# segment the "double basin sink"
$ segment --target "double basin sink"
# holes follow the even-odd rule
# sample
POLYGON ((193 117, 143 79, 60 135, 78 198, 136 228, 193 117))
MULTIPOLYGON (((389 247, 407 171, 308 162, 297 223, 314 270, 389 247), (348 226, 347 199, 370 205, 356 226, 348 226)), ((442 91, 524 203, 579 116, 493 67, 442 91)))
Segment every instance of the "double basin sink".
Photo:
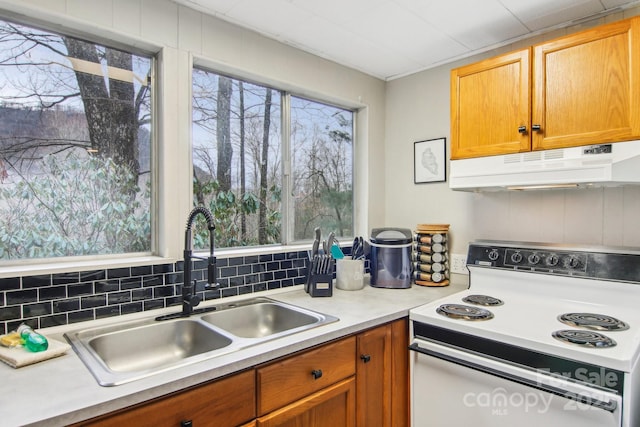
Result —
POLYGON ((101 386, 117 385, 226 354, 271 340, 337 321, 335 317, 262 297, 237 302, 222 304, 206 308, 188 317, 166 316, 164 321, 153 318, 100 327, 82 329, 66 333, 65 337, 101 386))

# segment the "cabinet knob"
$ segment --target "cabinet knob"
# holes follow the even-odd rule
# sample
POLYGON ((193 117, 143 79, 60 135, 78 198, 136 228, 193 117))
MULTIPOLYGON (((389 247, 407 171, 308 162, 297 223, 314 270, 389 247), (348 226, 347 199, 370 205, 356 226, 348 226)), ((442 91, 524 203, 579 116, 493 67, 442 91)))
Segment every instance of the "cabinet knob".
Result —
POLYGON ((315 380, 316 380, 322 377, 323 373, 322 374, 322 370, 318 369, 317 370, 313 370, 312 369, 311 374, 315 380))
POLYGON ((360 359, 365 363, 367 363, 371 360, 371 356, 367 354, 364 354, 360 356, 360 359))
POLYGON ((537 124, 533 124, 535 125, 532 125, 532 130, 538 132, 541 130, 541 125, 537 124))
POLYGON ((192 420, 184 420, 180 422, 180 427, 193 427, 193 423, 192 420))
POLYGON ((519 126, 518 128, 518 132, 522 134, 526 134, 527 133, 527 129, 526 126, 519 126))

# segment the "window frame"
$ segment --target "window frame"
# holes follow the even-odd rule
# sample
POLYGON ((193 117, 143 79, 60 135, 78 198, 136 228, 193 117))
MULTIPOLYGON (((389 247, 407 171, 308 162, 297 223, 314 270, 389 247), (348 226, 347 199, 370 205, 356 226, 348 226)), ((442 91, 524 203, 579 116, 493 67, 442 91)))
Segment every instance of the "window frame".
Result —
POLYGON ((135 55, 144 56, 150 60, 150 121, 150 181, 151 185, 150 202, 150 224, 151 234, 150 251, 107 254, 76 255, 70 256, 0 260, 0 277, 12 277, 18 274, 75 270, 79 267, 121 266, 130 266, 162 261, 158 243, 161 239, 158 216, 161 197, 158 190, 160 173, 158 157, 161 137, 158 126, 163 95, 159 93, 158 79, 160 63, 159 58, 164 48, 121 35, 109 32, 101 35, 93 28, 72 28, 68 25, 55 24, 50 21, 17 14, 3 9, 0 14, 0 20, 11 23, 24 26, 63 37, 68 36, 84 42, 120 50, 135 55))
MULTIPOLYGON (((291 85, 249 73, 243 73, 236 69, 202 58, 192 57, 191 70, 197 69, 260 86, 269 88, 281 94, 280 111, 282 169, 281 173, 282 181, 282 224, 281 229, 282 241, 278 244, 222 248, 217 251, 227 254, 262 252, 263 247, 272 252, 280 248, 289 248, 300 245, 306 245, 314 239, 293 240, 294 230, 294 224, 292 220, 294 213, 293 199, 290 195, 292 186, 292 176, 291 172, 292 162, 291 154, 292 150, 291 131, 291 96, 298 98, 351 112, 352 152, 351 166, 352 170, 352 226, 353 234, 357 236, 358 222, 356 203, 357 198, 356 185, 356 158, 358 154, 357 131, 361 107, 352 105, 318 93, 314 93, 291 85)), ((189 175, 193 176, 193 140, 190 130, 189 147, 189 175)), ((193 206, 193 189, 190 185, 189 197, 191 206, 193 206)), ((189 109, 190 117, 193 117, 192 102, 189 109)), ((190 79, 190 99, 192 99, 192 83, 190 79)), ((354 236, 348 236, 347 240, 351 241, 354 236)))

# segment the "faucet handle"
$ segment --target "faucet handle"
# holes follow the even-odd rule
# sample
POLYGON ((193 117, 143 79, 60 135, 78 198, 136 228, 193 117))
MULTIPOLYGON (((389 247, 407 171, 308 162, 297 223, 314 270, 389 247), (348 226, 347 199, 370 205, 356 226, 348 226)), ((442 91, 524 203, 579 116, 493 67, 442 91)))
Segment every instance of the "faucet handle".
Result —
POLYGON ((197 280, 193 278, 192 285, 188 287, 190 288, 187 294, 183 294, 183 302, 188 305, 192 307, 196 307, 201 302, 201 298, 196 294, 197 288, 197 280))
POLYGON ((195 294, 188 298, 188 301, 186 301, 191 307, 195 307, 199 305, 201 301, 201 298, 195 294))

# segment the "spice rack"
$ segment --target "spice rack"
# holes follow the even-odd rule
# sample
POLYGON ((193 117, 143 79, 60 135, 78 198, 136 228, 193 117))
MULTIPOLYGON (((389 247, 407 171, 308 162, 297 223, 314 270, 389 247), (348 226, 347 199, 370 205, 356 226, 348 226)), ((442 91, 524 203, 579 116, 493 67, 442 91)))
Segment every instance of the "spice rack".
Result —
POLYGON ((413 278, 416 285, 432 287, 441 287, 449 285, 449 271, 448 238, 449 224, 418 224, 414 236, 413 254, 414 268, 413 278))

